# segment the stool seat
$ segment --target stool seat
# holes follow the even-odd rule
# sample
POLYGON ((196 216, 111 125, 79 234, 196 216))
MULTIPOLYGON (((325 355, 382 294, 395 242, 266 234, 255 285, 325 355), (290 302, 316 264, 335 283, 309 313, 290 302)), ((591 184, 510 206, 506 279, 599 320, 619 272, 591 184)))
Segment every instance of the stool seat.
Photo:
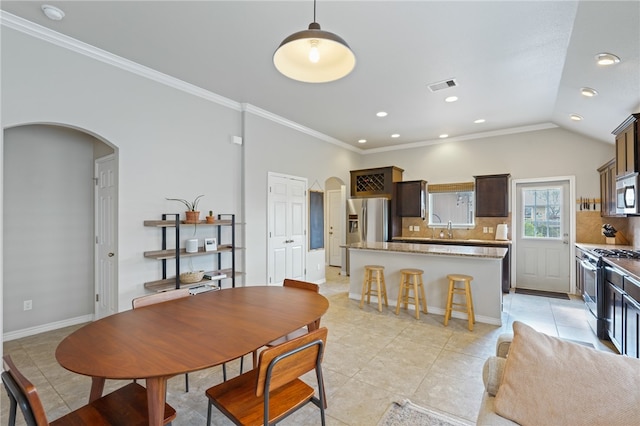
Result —
POLYGON ((402 304, 404 309, 408 309, 409 299, 413 299, 415 307, 415 318, 419 320, 420 306, 421 304, 423 309, 424 314, 428 313, 427 309, 426 298, 423 282, 423 275, 424 271, 420 269, 409 268, 400 270, 401 277, 395 314, 398 315, 402 304), (412 291, 414 295, 410 295, 412 291))
POLYGON ((367 304, 369 304, 372 295, 376 297, 378 301, 378 310, 382 313, 382 302, 384 299, 384 305, 388 306, 386 286, 384 275, 384 266, 378 265, 365 265, 364 267, 365 271, 360 304, 360 308, 363 308, 364 304, 365 296, 367 297, 367 304), (375 283, 376 288, 375 289, 371 286, 375 283))
POLYGON ((448 321, 451 317, 452 311, 456 311, 466 313, 468 317, 468 327, 470 331, 473 331, 473 325, 475 322, 475 315, 473 305, 471 289, 471 281, 473 280, 473 276, 462 274, 448 274, 447 276, 449 283, 448 297, 447 302, 444 321, 444 325, 448 326, 448 321), (459 295, 464 296, 464 302, 454 302, 454 295, 459 295), (463 283, 463 287, 458 287, 456 283, 463 283))

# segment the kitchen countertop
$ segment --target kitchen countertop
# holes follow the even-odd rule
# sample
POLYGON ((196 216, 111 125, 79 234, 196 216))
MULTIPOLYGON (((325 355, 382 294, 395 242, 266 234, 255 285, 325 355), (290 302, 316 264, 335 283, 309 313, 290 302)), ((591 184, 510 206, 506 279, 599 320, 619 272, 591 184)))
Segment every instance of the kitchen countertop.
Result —
MULTIPOLYGON (((611 257, 602 257, 604 262, 621 270, 635 279, 640 281, 640 259, 619 258, 611 257)), ((618 245, 596 244, 576 243, 577 247, 588 251, 595 249, 611 249, 634 250, 638 250, 638 249, 628 245, 618 245)))
POLYGON ((473 246, 442 244, 406 243, 394 242, 365 242, 361 243, 357 243, 345 246, 349 249, 386 251, 408 253, 431 255, 461 256, 466 257, 485 258, 500 259, 504 258, 508 250, 508 248, 473 246))
POLYGON ((465 243, 470 244, 479 245, 477 244, 490 245, 495 245, 500 246, 511 245, 511 240, 494 240, 472 239, 459 239, 420 237, 394 237, 393 240, 396 241, 411 241, 431 243, 438 244, 455 244, 464 245, 465 243))

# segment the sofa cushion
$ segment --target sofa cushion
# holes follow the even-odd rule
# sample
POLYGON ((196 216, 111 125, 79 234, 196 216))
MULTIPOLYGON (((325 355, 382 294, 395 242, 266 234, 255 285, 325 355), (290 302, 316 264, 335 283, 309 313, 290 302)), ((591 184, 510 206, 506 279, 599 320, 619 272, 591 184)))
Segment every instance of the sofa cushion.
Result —
POLYGON ((522 425, 528 425, 544 423, 558 425, 635 425, 640 417, 640 360, 600 351, 543 334, 524 324, 516 321, 513 325, 514 337, 505 365, 503 380, 495 399, 495 408, 497 413, 522 425))

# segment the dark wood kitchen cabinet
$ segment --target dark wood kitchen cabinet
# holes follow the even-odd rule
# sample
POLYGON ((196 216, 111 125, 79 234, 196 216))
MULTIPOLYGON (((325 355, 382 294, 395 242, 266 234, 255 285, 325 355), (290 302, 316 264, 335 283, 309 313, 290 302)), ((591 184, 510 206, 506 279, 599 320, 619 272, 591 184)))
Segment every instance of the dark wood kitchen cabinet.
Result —
POLYGON ((618 216, 616 212, 616 159, 614 158, 600 167, 598 171, 600 175, 600 187, 601 209, 601 217, 607 217, 618 216))
POLYGON ((623 307, 623 298, 624 294, 623 287, 623 281, 624 277, 622 273, 615 269, 610 267, 605 267, 605 280, 604 285, 605 295, 605 325, 609 338, 619 352, 622 353, 623 347, 623 332, 624 328, 623 307))
POLYGON ((616 176, 621 177, 639 171, 640 161, 640 152, 638 144, 640 112, 631 115, 612 132, 615 136, 616 154, 616 176))
POLYGON ((402 181, 403 169, 393 166, 385 167, 350 171, 351 179, 351 197, 381 197, 392 198, 394 188, 393 183, 402 181))
POLYGON ((427 182, 423 180, 418 180, 414 181, 405 181, 395 183, 396 187, 396 203, 398 216, 403 217, 419 217, 425 220, 427 209, 426 205, 427 189, 427 182))
POLYGON ((475 182, 476 217, 508 217, 509 213, 509 207, 508 202, 509 196, 509 180, 510 174, 500 174, 496 175, 492 175, 474 176, 475 182))
POLYGON ((622 303, 623 314, 624 318, 623 331, 623 354, 635 358, 640 358, 640 294, 640 283, 628 277, 625 277, 624 284, 624 293, 622 303))

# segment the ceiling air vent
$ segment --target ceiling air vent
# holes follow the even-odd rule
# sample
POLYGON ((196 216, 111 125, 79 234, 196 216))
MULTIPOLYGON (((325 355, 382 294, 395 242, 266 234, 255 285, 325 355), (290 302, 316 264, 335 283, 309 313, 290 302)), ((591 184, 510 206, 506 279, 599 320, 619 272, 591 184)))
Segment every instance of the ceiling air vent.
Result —
POLYGON ((450 79, 443 81, 439 82, 428 85, 428 88, 433 92, 457 86, 455 79, 450 79))

